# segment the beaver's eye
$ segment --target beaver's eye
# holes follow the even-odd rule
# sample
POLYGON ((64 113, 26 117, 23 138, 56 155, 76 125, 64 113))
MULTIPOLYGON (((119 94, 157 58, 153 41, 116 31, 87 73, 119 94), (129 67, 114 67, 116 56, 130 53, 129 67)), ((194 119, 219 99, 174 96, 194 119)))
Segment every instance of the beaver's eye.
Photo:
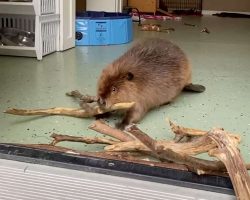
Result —
POLYGON ((112 87, 112 92, 116 92, 117 88, 116 90, 116 87, 112 87))

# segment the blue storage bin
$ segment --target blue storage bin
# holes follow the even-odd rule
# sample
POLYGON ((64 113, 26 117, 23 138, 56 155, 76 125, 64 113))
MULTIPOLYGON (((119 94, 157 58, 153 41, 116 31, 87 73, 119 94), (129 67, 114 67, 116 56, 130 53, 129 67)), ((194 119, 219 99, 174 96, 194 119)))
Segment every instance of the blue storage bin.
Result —
POLYGON ((121 13, 99 12, 92 11, 88 11, 83 13, 77 13, 76 20, 76 45, 104 45, 121 44, 130 42, 133 38, 132 27, 132 19, 130 15, 121 13))

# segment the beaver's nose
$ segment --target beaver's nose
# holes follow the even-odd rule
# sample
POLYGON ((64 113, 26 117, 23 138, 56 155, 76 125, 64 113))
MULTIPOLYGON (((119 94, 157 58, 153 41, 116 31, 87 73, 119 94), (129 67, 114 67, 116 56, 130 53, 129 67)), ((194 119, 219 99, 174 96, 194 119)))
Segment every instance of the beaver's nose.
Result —
POLYGON ((103 106, 107 105, 106 104, 106 101, 104 99, 100 98, 99 97, 98 102, 99 104, 103 106))

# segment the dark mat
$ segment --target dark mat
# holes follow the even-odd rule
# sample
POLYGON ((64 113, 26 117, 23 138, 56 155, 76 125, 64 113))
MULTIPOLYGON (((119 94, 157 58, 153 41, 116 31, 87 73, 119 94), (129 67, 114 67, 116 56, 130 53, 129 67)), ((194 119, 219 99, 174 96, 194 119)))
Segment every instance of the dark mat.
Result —
POLYGON ((222 12, 220 13, 213 14, 213 16, 224 17, 239 18, 250 18, 250 15, 246 14, 236 13, 222 12))

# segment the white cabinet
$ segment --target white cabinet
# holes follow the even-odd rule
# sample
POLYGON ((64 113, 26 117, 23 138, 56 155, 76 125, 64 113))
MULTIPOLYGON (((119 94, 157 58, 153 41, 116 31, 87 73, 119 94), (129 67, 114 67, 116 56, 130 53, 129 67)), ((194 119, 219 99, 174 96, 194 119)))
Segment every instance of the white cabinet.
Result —
MULTIPOLYGON (((75 0, 34 0, 30 2, 12 2, 0 1, 0 30, 15 30, 20 30, 28 32, 31 32, 35 34, 35 40, 33 46, 24 46, 18 45, 4 44, 0 45, 0 55, 11 55, 20 56, 37 57, 38 60, 41 60, 43 56, 52 53, 56 51, 60 51, 65 50, 74 46, 75 32, 74 33, 75 21, 75 0)), ((3 33, 0 33, 0 36, 3 37, 3 33)))
POLYGON ((60 51, 63 51, 67 49, 71 48, 75 46, 75 17, 76 13, 75 9, 76 5, 76 1, 74 0, 59 0, 61 1, 60 6, 60 23, 61 21, 60 28, 60 51))

